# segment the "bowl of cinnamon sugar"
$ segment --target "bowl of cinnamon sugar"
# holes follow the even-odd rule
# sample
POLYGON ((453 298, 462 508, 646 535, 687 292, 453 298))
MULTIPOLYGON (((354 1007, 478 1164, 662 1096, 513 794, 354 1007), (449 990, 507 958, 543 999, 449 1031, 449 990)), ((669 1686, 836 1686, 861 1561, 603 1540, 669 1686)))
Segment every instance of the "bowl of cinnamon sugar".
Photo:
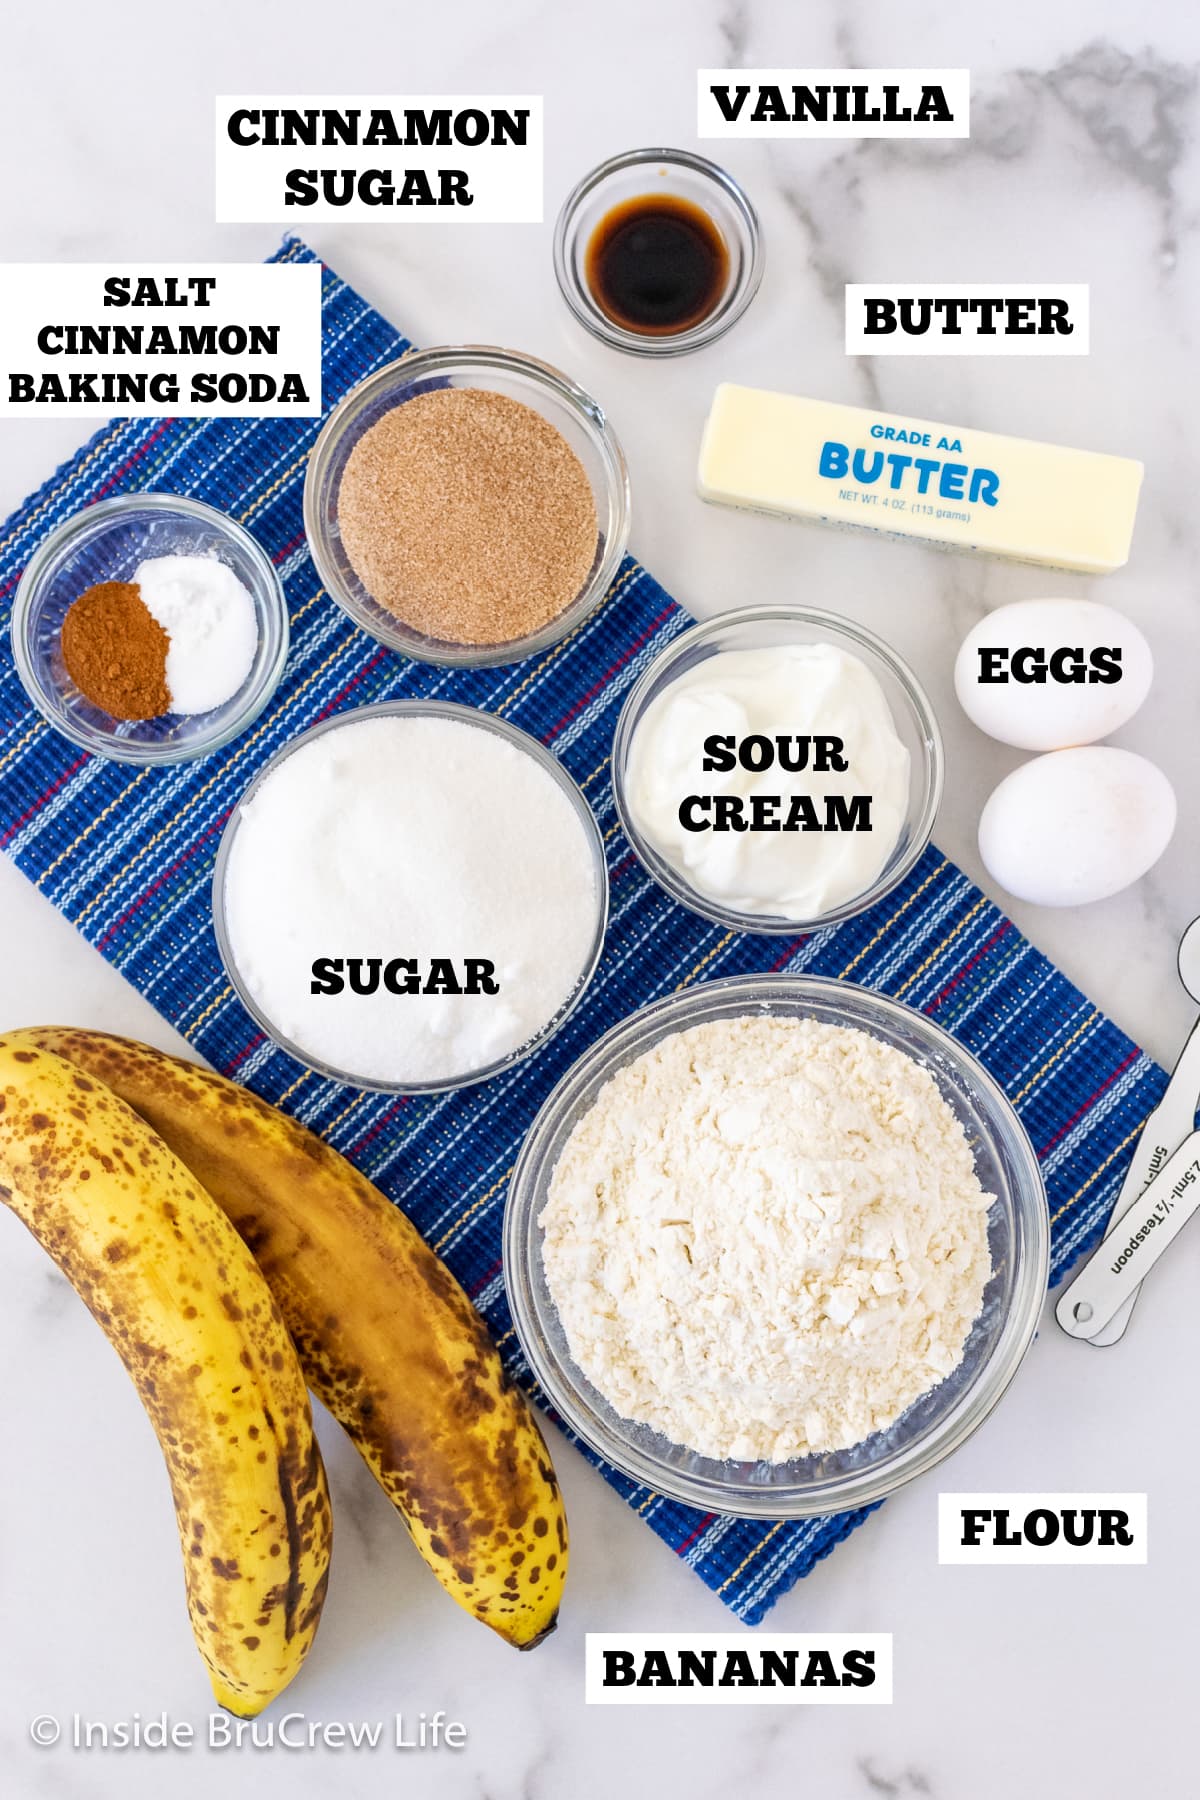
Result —
POLYGON ((185 496, 130 492, 88 507, 55 528, 36 549, 20 580, 13 607, 12 638, 16 667, 29 697, 51 725, 82 748, 110 760, 138 764, 170 764, 207 755, 236 738, 266 706, 282 674, 288 646, 288 615, 279 576, 265 551, 241 525, 220 511, 185 496))
POLYGON ((362 381, 333 411, 313 449, 305 484, 304 517, 311 552, 327 591, 351 618, 380 643, 418 660, 448 666, 492 666, 517 662, 556 643, 582 624, 604 599, 622 561, 629 532, 629 485, 623 452, 600 405, 565 375, 530 356, 484 345, 414 351, 362 381))

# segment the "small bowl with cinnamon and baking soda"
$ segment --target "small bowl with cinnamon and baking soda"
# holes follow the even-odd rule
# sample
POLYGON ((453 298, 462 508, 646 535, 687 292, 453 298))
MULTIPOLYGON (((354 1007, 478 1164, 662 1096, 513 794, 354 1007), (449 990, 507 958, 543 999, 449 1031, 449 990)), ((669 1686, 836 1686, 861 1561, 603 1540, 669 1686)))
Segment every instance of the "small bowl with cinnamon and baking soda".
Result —
POLYGON ((558 642, 601 603, 624 556, 629 530, 629 485, 623 453, 600 406, 568 377, 529 356, 492 347, 462 345, 411 353, 372 375, 346 396, 327 421, 312 452, 304 492, 304 517, 311 553, 329 594, 355 622, 381 643, 418 660, 450 666, 491 666, 515 662, 558 642))
POLYGON ((38 547, 22 575, 13 605, 12 640, 17 671, 32 702, 52 726, 93 755, 131 764, 169 764, 204 756, 236 738, 266 706, 282 673, 288 646, 288 615, 279 576, 263 548, 240 525, 214 508, 184 496, 133 492, 88 507, 59 526, 38 547))
POLYGON ((671 356, 698 349, 720 337, 739 319, 757 292, 764 269, 760 225, 751 202, 734 178, 707 159, 679 150, 649 147, 610 158, 582 179, 564 202, 556 227, 553 262, 560 289, 573 314, 591 333, 616 348, 643 356, 671 356))

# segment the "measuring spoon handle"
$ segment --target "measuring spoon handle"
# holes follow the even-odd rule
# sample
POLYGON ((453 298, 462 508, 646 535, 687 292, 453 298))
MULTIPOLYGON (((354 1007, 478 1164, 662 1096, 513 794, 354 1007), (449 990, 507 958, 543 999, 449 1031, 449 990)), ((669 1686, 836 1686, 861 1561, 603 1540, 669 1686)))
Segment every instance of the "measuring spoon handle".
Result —
MULTIPOLYGON (((1197 1020, 1176 1063, 1162 1100, 1151 1116, 1134 1152, 1134 1162, 1141 1164, 1143 1172, 1139 1182, 1128 1181, 1119 1196, 1106 1227, 1105 1238, 1112 1234, 1164 1161, 1170 1144, 1179 1142, 1193 1127, 1200 1093, 1200 1020, 1197 1020)), ((1088 1338, 1091 1347, 1109 1347, 1120 1340, 1128 1327, 1140 1288, 1139 1284, 1105 1327, 1088 1338)))
POLYGON ((1087 1339, 1106 1326, 1200 1206, 1200 1131, 1193 1130, 1165 1164, 1126 1216, 1120 1231, 1105 1238, 1078 1276, 1064 1291, 1055 1308, 1056 1321, 1068 1335, 1087 1339))

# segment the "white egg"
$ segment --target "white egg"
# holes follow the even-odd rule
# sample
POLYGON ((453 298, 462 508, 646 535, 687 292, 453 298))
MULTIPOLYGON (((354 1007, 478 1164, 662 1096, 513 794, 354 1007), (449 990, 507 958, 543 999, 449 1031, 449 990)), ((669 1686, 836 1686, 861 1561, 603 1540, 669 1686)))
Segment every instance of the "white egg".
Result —
POLYGON ((979 828, 979 847, 984 864, 995 881, 1010 894, 1034 904, 1052 906, 1083 905, 1113 895, 1145 874, 1166 849, 1176 822, 1176 800, 1170 781, 1153 763, 1131 752, 1104 745, 1053 751, 1022 764, 998 785, 983 808, 979 828))
POLYGON ((1000 607, 981 620, 965 638, 955 664, 955 687, 961 706, 975 725, 992 737, 1020 748, 1043 751, 1089 744, 1116 731, 1131 718, 1146 698, 1153 676, 1153 655, 1140 629, 1120 611, 1100 603, 1077 599, 1030 599, 1000 607))

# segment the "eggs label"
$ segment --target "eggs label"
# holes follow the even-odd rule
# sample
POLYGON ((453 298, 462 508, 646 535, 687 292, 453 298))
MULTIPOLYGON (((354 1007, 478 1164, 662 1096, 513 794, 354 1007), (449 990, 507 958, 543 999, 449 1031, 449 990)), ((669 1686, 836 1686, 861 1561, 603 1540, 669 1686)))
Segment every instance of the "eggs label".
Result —
POLYGON ((1026 684, 1043 684, 1048 681, 1076 685, 1083 683, 1110 685, 1122 679, 1122 649, 1117 646, 1096 646, 1087 651, 1081 647, 1060 647, 1048 653, 1044 648, 1028 647, 980 646, 978 650, 980 683, 1003 684, 1010 680, 1026 684))
POLYGON ((955 661, 955 688, 965 713, 978 727, 1003 742, 1026 750, 1049 751, 1090 744, 1121 728, 1134 715, 1150 690, 1154 662, 1148 643, 1133 621, 1112 607, 1086 600, 1030 599, 1004 605, 984 617, 968 632, 955 661))
MULTIPOLYGON (((809 794, 788 795, 785 809, 784 795, 689 795, 680 802, 678 821, 689 832, 871 831, 872 795, 823 794, 819 803, 809 794)), ((790 773, 847 773, 850 767, 842 737, 822 734, 750 734, 740 739, 732 734, 712 734, 704 739, 701 767, 707 773, 729 773, 738 766, 755 774, 776 766, 790 773)))

